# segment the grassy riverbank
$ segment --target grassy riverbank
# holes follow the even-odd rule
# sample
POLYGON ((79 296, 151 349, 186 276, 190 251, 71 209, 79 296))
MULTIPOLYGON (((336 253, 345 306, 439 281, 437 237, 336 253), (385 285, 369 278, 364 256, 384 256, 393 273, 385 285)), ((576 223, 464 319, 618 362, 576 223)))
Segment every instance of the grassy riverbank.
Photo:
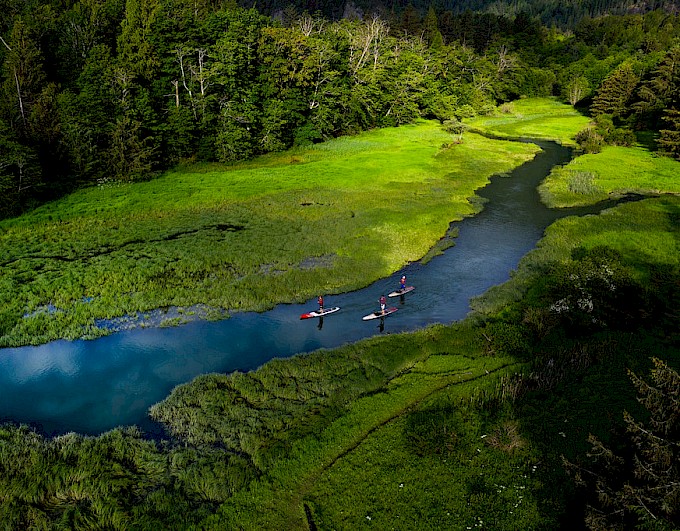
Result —
POLYGON ((260 529, 304 529, 310 521, 319 528, 357 528, 366 525, 395 529, 432 528, 554 529, 579 519, 567 511, 575 492, 561 465, 561 455, 575 460, 586 452, 589 432, 609 442, 613 425, 620 425, 624 409, 640 412, 625 370, 647 371, 651 355, 679 363, 677 343, 677 310, 671 292, 680 277, 678 226, 672 222, 680 202, 673 197, 623 205, 602 215, 566 219, 555 226, 505 287, 530 294, 495 306, 488 322, 438 326, 416 333, 376 338, 347 347, 270 364, 250 375, 208 376, 176 389, 168 399, 154 408, 153 415, 167 424, 180 440, 223 446, 250 455, 264 477, 226 501, 208 525, 260 529), (560 285, 565 274, 598 275, 599 254, 585 260, 574 256, 575 248, 597 250, 604 240, 611 254, 603 254, 613 292, 592 294, 599 326, 571 331, 569 318, 550 313, 556 300, 573 292, 582 297, 588 286, 560 285), (652 236, 659 245, 649 246, 652 236))
MULTIPOLYGON (((548 207, 555 208, 589 205, 609 198, 631 193, 650 195, 669 193, 680 194, 680 162, 666 157, 661 157, 642 146, 629 147, 615 146, 605 146, 600 153, 579 155, 563 167, 556 167, 538 189, 542 200, 548 207)), ((570 106, 563 104, 552 98, 530 98, 516 101, 503 106, 492 116, 477 117, 466 122, 470 128, 493 136, 515 138, 524 137, 554 140, 564 145, 576 146, 574 139, 576 133, 588 125, 589 119, 579 113, 570 106)))
POLYGON ((572 107, 559 102, 556 98, 528 98, 514 101, 501 106, 493 116, 481 116, 465 121, 472 130, 479 130, 497 137, 520 138, 532 138, 555 141, 566 146, 576 146, 575 135, 588 124, 589 119, 581 114, 572 107))
POLYGON ((374 131, 301 150, 266 156, 236 167, 203 166, 182 168, 145 183, 106 186, 82 191, 18 218, 0 222, 0 244, 3 250, 0 305, 0 346, 36 344, 60 337, 98 336, 106 332, 94 326, 96 321, 174 306, 186 308, 184 319, 199 311, 205 317, 220 317, 225 311, 264 310, 279 302, 303 301, 320 293, 335 293, 356 289, 400 269, 405 263, 421 258, 446 233, 449 223, 475 211, 469 199, 494 173, 505 172, 531 158, 538 149, 533 145, 493 141, 469 133, 463 144, 451 145, 451 137, 432 121, 416 125, 374 131))
MULTIPOLYGON (((156 445, 132 429, 118 429, 99 437, 63 436, 48 441, 24 428, 7 426, 0 428, 0 518, 9 528, 206 529, 415 529, 573 529, 582 524, 582 502, 562 466, 561 456, 577 462, 590 447, 586 442, 589 432, 614 445, 621 439, 623 409, 636 416, 642 414, 625 370, 631 368, 646 376, 652 354, 680 366, 678 323, 680 269, 679 198, 663 197, 622 205, 601 215, 564 219, 550 227, 537 249, 522 260, 513 279, 477 300, 480 316, 449 326, 437 325, 412 333, 376 337, 337 349, 272 361, 251 374, 205 375, 175 389, 167 399, 152 408, 152 415, 166 424, 175 440, 156 445), (571 303, 587 297, 593 308, 571 303)), ((474 135, 465 134, 464 150, 490 145, 474 135)), ((269 160, 274 169, 282 161, 269 160)))
POLYGON ((610 197, 623 195, 627 193, 652 194, 667 193, 680 193, 680 162, 666 157, 661 157, 642 147, 605 146, 600 153, 581 155, 562 168, 556 168, 539 188, 539 192, 544 203, 551 207, 565 207, 592 204, 610 197))

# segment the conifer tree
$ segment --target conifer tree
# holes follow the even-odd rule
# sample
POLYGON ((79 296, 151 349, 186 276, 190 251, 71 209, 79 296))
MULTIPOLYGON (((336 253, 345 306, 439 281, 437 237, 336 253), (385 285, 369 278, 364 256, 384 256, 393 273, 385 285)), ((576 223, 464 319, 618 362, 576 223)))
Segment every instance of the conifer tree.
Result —
POLYGON ((667 107, 663 113, 662 121, 664 126, 659 132, 658 144, 660 153, 674 158, 680 161, 680 48, 677 47, 668 54, 666 63, 667 67, 672 73, 666 76, 669 78, 668 97, 669 102, 667 107))
POLYGON ((423 22, 424 36, 429 44, 434 49, 440 49, 443 45, 443 39, 438 27, 438 20, 433 6, 430 6, 429 10, 423 22))
POLYGON ((677 108, 668 108, 664 114, 664 121, 667 127, 660 130, 660 135, 658 139, 659 149, 660 153, 674 158, 680 161, 680 110, 677 108))
POLYGON ((616 452, 606 446, 593 435, 588 438, 593 447, 588 456, 594 458, 595 464, 592 469, 585 469, 567 462, 567 469, 579 484, 595 489, 596 503, 586 509, 586 525, 591 529, 623 529, 644 528, 664 530, 677 529, 680 524, 680 374, 658 358, 652 358, 651 384, 629 371, 629 376, 638 393, 638 401, 649 411, 649 419, 643 424, 627 412, 623 412, 626 426, 625 448, 616 452))
POLYGON ((602 114, 609 114, 616 118, 626 114, 627 109, 627 105, 639 80, 632 67, 629 63, 624 63, 611 73, 604 81, 597 92, 590 109, 592 114, 596 116, 602 114))
POLYGON ((667 52, 665 56, 661 59, 651 75, 640 87, 638 91, 638 97, 640 101, 636 102, 633 106, 638 112, 648 113, 658 111, 666 107, 669 103, 675 90, 680 84, 680 46, 676 46, 667 52))

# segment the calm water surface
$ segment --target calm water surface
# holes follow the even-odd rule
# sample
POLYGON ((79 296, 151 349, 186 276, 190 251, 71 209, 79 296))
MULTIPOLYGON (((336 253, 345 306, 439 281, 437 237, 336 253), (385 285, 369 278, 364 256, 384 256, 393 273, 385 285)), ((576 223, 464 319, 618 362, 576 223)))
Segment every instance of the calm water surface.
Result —
POLYGON ((584 214, 585 210, 548 210, 540 203, 536 188, 554 165, 567 163, 571 155, 569 150, 553 143, 538 143, 545 151, 507 177, 497 177, 478 194, 489 200, 481 214, 458 223, 459 233, 455 246, 425 265, 416 263, 359 291, 326 297, 326 306, 341 306, 341 311, 325 318, 320 328, 318 319, 299 321, 299 314, 315 309, 315 299, 301 305, 281 305, 265 313, 242 313, 220 322, 197 321, 175 328, 137 329, 90 341, 57 341, 40 346, 0 350, 0 420, 31 424, 48 435, 75 431, 88 434, 97 434, 117 426, 135 424, 151 435, 162 432, 147 416, 149 406, 164 399, 175 386, 203 373, 253 370, 274 357, 284 357, 325 347, 334 347, 376 334, 411 330, 436 322, 447 323, 464 318, 469 311, 469 299, 506 280, 522 256, 532 249, 550 223, 568 214, 584 214), (379 296, 395 289, 402 273, 417 289, 403 299, 388 299, 400 309, 381 324, 379 320, 364 322, 361 317, 377 309, 379 296))

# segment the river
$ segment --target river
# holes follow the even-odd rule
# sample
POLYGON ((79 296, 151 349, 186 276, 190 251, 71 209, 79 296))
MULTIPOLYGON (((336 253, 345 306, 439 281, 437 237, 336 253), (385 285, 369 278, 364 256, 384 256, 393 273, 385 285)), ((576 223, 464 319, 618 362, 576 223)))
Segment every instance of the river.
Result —
POLYGON ((0 420, 29 424, 48 436, 73 431, 95 435, 120 425, 136 425, 153 437, 163 431, 148 418, 147 411, 150 406, 166 397, 174 387, 203 373, 253 370, 274 357, 286 357, 324 347, 331 348, 379 333, 391 333, 417 329, 432 323, 448 323, 464 318, 470 310, 469 301, 492 286, 506 281, 522 257, 533 248, 549 224, 564 215, 595 212, 602 208, 549 210, 540 202, 536 188, 554 166, 566 163, 571 157, 571 150, 550 142, 536 142, 544 149, 535 159, 519 167, 508 176, 497 176, 478 194, 488 201, 481 213, 455 224, 459 231, 454 246, 425 264, 413 263, 389 277, 355 292, 326 297, 326 307, 339 306, 342 310, 325 318, 322 323, 317 319, 299 320, 300 314, 316 308, 315 299, 302 304, 284 304, 264 313, 241 313, 218 322, 196 321, 173 328, 141 328, 119 332, 97 340, 55 341, 42 346, 0 349, 0 420), (383 320, 362 321, 361 317, 377 309, 379 297, 395 289, 402 273, 416 289, 402 299, 388 299, 400 310, 383 320))

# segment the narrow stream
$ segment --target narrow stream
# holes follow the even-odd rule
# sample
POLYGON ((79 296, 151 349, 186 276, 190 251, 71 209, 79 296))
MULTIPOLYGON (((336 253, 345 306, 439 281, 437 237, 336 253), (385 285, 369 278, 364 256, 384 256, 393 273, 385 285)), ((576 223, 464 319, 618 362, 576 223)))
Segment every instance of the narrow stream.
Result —
POLYGON ((153 328, 125 331, 92 341, 57 341, 37 347, 0 349, 0 420, 30 424, 49 436, 74 431, 86 434, 97 434, 120 425, 136 425, 151 435, 161 433, 160 428, 147 417, 147 409, 167 396, 173 387, 203 373, 253 370, 274 357, 285 357, 323 347, 330 348, 377 334, 413 330, 436 322, 447 323, 464 318, 469 311, 469 299, 506 280, 522 256, 532 249, 550 223, 565 215, 597 212, 607 205, 583 209, 549 210, 540 202, 536 188, 553 166, 566 163, 571 158, 571 150, 550 142, 537 142, 544 150, 535 159, 518 168, 508 177, 498 176, 478 194, 488 200, 481 214, 458 223, 459 235, 454 246, 425 265, 414 263, 394 275, 355 292, 326 297, 326 307, 340 306, 341 310, 325 318, 322 323, 317 319, 299 320, 300 314, 316 308, 315 299, 301 305, 282 304, 265 313, 242 313, 220 322, 197 321, 173 328, 153 328), (378 309, 378 298, 397 288, 402 273, 416 289, 402 299, 387 299, 400 310, 383 320, 362 321, 361 317, 378 309))

